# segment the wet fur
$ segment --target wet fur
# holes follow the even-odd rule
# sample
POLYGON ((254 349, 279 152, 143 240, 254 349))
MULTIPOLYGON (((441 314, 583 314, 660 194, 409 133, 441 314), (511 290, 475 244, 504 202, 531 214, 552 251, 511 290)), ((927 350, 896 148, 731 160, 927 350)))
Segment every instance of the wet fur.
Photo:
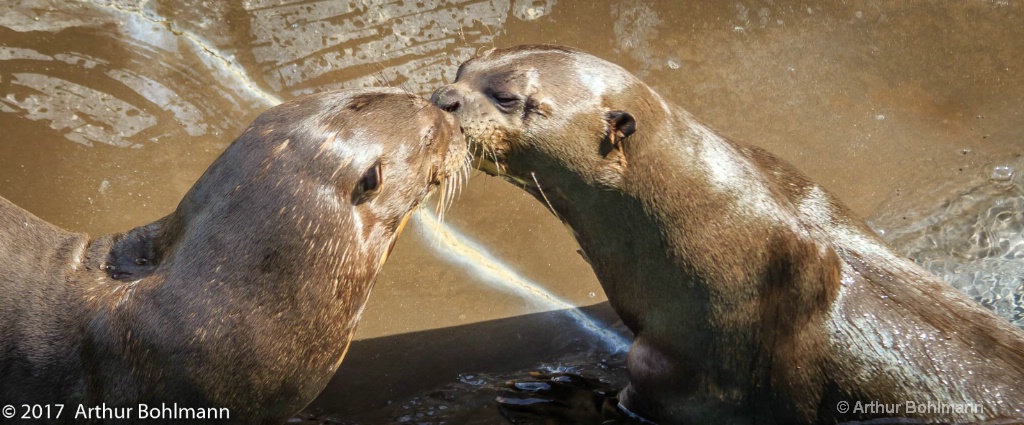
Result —
POLYGON ((94 239, 60 230, 0 197, 0 400, 7 405, 65 403, 62 421, 73 422, 76 405, 136 408, 139 403, 199 408, 229 408, 231 423, 281 423, 304 407, 324 388, 344 356, 377 273, 394 242, 399 223, 442 180, 462 165, 467 154, 454 120, 422 100, 393 89, 320 93, 283 104, 261 115, 207 170, 170 216, 128 232, 94 239), (383 184, 367 201, 355 205, 349 195, 376 160, 383 161, 383 184))
POLYGON ((839 414, 837 402, 980 403, 982 413, 912 416, 915 420, 954 422, 1024 420, 1024 333, 893 251, 840 202, 784 162, 765 151, 721 137, 680 108, 666 102, 642 82, 615 65, 570 49, 548 46, 521 46, 484 54, 462 65, 455 82, 434 92, 433 102, 459 116, 468 138, 498 164, 485 167, 542 199, 531 177, 544 187, 544 201, 571 227, 615 310, 636 336, 628 360, 630 384, 620 395, 620 403, 632 411, 660 423, 819 423, 871 419, 882 415, 839 414), (624 111, 635 119, 635 132, 622 139, 609 113, 624 111), (492 93, 514 94, 522 100, 514 109, 500 110, 492 93))

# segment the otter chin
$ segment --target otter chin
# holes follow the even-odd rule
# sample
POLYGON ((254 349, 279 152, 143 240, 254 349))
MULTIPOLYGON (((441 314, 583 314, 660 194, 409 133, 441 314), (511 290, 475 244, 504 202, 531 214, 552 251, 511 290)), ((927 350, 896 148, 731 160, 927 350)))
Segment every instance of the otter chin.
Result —
POLYGON ((625 410, 659 423, 827 423, 874 420, 968 423, 1024 419, 1024 332, 895 252, 833 195, 769 152, 720 135, 619 66, 580 51, 556 46, 521 46, 486 52, 460 65, 455 82, 436 90, 431 101, 458 117, 482 170, 519 185, 543 202, 572 229, 615 311, 635 335, 627 361, 629 385, 618 394, 618 403, 625 410), (906 406, 908 400, 947 407, 936 409, 856 409, 869 403, 906 406))
MULTIPOLYGON (((456 119, 428 102, 393 88, 327 92, 298 98, 262 113, 209 167, 169 216, 126 232, 93 238, 59 229, 0 197, 0 318, 0 400, 13 405, 45 403, 120 408, 169 405, 194 409, 223 409, 207 419, 220 423, 282 423, 306 406, 323 389, 343 359, 375 279, 410 213, 437 187, 451 178, 462 178, 470 157, 456 119)), ((66 411, 60 421, 86 420, 66 411)))

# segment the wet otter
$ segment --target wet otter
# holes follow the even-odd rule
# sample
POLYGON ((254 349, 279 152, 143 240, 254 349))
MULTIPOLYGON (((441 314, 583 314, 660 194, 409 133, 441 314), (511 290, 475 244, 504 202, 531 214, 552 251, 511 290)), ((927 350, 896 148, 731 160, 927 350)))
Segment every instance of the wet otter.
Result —
POLYGON ((126 419, 142 420, 139 404, 195 409, 191 415, 242 423, 281 423, 309 403, 324 387, 344 357, 373 282, 411 211, 440 183, 465 165, 468 155, 455 119, 423 100, 395 89, 324 92, 290 101, 263 113, 209 168, 169 216, 125 233, 93 238, 60 230, 0 197, 0 400, 9 405, 59 403, 66 405, 59 421, 115 419, 92 407, 130 408, 126 419), (226 418, 223 411, 196 413, 205 408, 228 409, 226 418))
POLYGON ((518 184, 548 206, 571 227, 615 310, 636 336, 628 358, 629 384, 618 396, 621 407, 655 421, 669 423, 829 423, 885 417, 905 417, 927 421, 962 422, 1024 418, 1024 333, 893 251, 842 203, 769 152, 721 137, 678 106, 671 105, 633 75, 615 65, 582 52, 555 46, 521 46, 485 53, 461 65, 455 82, 435 91, 431 101, 459 117, 467 137, 479 151, 484 170, 518 184), (908 411, 910 403, 946 406, 938 409, 908 411), (901 408, 895 411, 870 407, 872 402, 901 408))

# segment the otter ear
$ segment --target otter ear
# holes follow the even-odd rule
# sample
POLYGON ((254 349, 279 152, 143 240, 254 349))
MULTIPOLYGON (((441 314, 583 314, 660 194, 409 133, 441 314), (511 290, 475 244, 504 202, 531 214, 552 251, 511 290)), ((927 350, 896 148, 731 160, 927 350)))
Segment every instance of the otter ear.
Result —
POLYGON ((636 121, 632 115, 624 111, 617 110, 615 111, 610 111, 605 114, 605 119, 608 123, 609 131, 608 138, 613 148, 622 151, 621 141, 633 134, 636 130, 636 121))

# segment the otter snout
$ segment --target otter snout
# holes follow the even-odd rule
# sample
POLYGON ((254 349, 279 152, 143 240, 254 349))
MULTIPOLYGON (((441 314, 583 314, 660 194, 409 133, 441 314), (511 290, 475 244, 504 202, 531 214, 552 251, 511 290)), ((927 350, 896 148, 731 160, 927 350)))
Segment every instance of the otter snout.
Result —
POLYGON ((463 129, 461 126, 461 122, 460 118, 455 115, 451 113, 452 111, 445 110, 444 108, 440 108, 446 112, 440 115, 442 115, 446 125, 454 129, 456 129, 459 134, 463 133, 463 129))
POLYGON ((456 88, 451 85, 446 85, 436 90, 432 95, 430 101, 443 110, 450 113, 456 113, 462 104, 461 99, 456 88))

